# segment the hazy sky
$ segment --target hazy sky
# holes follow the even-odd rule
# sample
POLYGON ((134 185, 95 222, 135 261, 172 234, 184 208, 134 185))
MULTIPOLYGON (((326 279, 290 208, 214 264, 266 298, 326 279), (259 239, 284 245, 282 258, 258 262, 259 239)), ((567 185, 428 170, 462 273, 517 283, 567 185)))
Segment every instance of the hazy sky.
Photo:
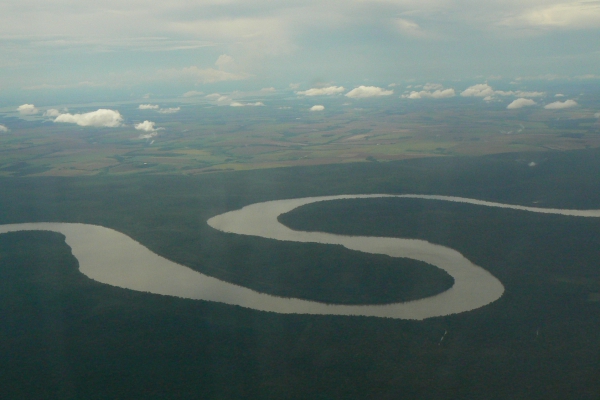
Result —
POLYGON ((303 90, 324 83, 349 87, 364 85, 382 86, 395 82, 407 82, 411 79, 430 81, 461 79, 482 81, 497 76, 510 80, 520 77, 600 75, 600 1, 506 0, 455 0, 323 1, 301 0, 284 1, 126 0, 10 0, 0 2, 0 97, 7 93, 71 90, 154 89, 173 86, 211 93, 225 84, 232 88, 288 87, 289 83, 300 83, 303 90))

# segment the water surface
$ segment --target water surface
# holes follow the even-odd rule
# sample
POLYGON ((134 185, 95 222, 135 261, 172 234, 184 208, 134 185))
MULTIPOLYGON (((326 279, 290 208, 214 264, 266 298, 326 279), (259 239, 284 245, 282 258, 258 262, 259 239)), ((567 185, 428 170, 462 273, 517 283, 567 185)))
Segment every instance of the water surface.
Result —
POLYGON ((208 225, 220 231, 279 240, 343 245, 352 250, 414 259, 434 265, 444 270, 454 278, 455 284, 448 290, 437 295, 413 301, 383 305, 348 305, 328 304, 293 298, 284 298, 261 293, 208 276, 159 256, 131 238, 115 230, 96 225, 55 222, 0 225, 0 233, 28 230, 41 230, 59 232, 65 236, 65 240, 78 260, 80 271, 85 275, 99 282, 132 290, 199 300, 213 301, 267 312, 333 315, 355 315, 419 320, 432 317, 454 314, 480 308, 500 298, 505 290, 501 282, 483 268, 472 263, 458 252, 450 248, 420 240, 378 237, 349 236, 291 230, 277 221, 278 216, 299 206, 319 201, 359 198, 393 197, 419 198, 426 200, 462 202, 480 206, 508 208, 526 211, 584 217, 600 217, 600 210, 573 210, 547 209, 503 204, 456 197, 423 195, 345 195, 271 201, 251 205, 209 219, 208 225))

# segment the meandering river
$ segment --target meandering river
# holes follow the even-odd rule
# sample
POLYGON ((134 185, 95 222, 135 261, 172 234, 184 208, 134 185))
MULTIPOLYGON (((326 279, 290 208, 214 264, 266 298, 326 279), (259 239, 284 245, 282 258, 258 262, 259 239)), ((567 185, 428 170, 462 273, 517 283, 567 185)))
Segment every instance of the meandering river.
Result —
POLYGON ((91 279, 113 286, 145 292, 191 299, 219 302, 268 312, 306 314, 368 316, 418 320, 469 311, 490 304, 502 296, 504 288, 500 281, 483 268, 475 265, 455 250, 421 240, 378 237, 346 236, 315 232, 294 231, 279 223, 277 217, 300 206, 314 202, 343 199, 389 197, 419 198, 425 200, 461 202, 481 206, 508 208, 525 211, 583 217, 600 217, 600 210, 570 210, 538 208, 504 204, 457 197, 422 195, 344 195, 271 201, 255 204, 216 216, 207 221, 210 226, 220 231, 279 240, 343 245, 349 249, 370 253, 409 258, 432 264, 448 272, 456 281, 450 289, 437 295, 413 301, 381 305, 349 305, 327 304, 306 300, 273 296, 213 278, 159 256, 131 238, 115 230, 96 225, 50 222, 0 225, 0 234, 14 231, 35 230, 51 231, 63 234, 79 264, 80 271, 91 279))

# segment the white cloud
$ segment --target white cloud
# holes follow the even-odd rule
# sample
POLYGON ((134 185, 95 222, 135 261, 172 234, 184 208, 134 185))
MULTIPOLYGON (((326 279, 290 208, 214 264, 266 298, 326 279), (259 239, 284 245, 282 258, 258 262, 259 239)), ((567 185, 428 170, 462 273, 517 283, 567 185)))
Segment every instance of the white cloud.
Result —
POLYGON ((416 23, 412 21, 405 19, 401 18, 397 18, 395 21, 396 28, 403 34, 419 38, 423 38, 429 36, 430 36, 427 32, 423 31, 421 27, 416 23))
POLYGON ((295 90, 299 88, 300 86, 300 84, 298 83, 290 83, 289 86, 290 89, 295 90))
POLYGON ((205 98, 212 101, 219 99, 221 96, 221 94, 217 93, 211 93, 213 94, 206 95, 205 98))
POLYGON ((160 108, 159 107, 158 105, 146 104, 142 104, 137 107, 141 110, 156 109, 160 108))
POLYGON ((43 116, 48 117, 56 117, 60 115, 62 113, 57 109, 49 109, 44 112, 43 116))
POLYGON ((571 100, 567 100, 563 102, 558 101, 548 104, 543 108, 547 109, 564 109, 574 107, 578 105, 577 101, 571 100))
MULTIPOLYGON (((144 134, 141 134, 137 137, 140 139, 150 139, 155 137, 159 134, 155 131, 153 132, 152 132, 144 134)), ((152 144, 154 141, 153 139, 152 144)))
POLYGON ((480 97, 493 96, 494 92, 493 88, 487 84, 477 84, 468 88, 461 93, 461 96, 466 97, 480 97))
POLYGON ((523 98, 519 98, 511 102, 507 107, 507 109, 517 109, 528 106, 532 106, 537 104, 534 100, 523 98))
POLYGON ((556 93, 554 97, 563 97, 566 95, 559 93, 557 95, 556 93))
POLYGON ((226 54, 221 54, 218 58, 215 63, 216 66, 220 69, 224 69, 226 68, 234 65, 234 58, 226 54))
POLYGON ((260 89, 260 92, 267 93, 271 93, 276 91, 277 90, 273 87, 267 87, 269 88, 264 88, 260 89))
POLYGON ((123 118, 118 111, 107 109, 98 109, 100 110, 82 114, 73 114, 67 113, 58 115, 54 121, 54 122, 73 123, 82 126, 105 127, 118 127, 122 125, 123 118))
POLYGON ((212 68, 201 69, 196 66, 191 66, 180 69, 172 69, 159 71, 159 77, 170 79, 189 80, 198 83, 212 83, 226 81, 230 81, 247 79, 250 75, 242 73, 234 73, 212 68))
POLYGON ((525 98, 536 97, 542 97, 547 94, 544 92, 530 91, 532 92, 522 91, 509 91, 495 90, 489 85, 486 83, 484 84, 477 84, 470 87, 465 90, 461 93, 461 96, 466 97, 483 97, 485 101, 490 101, 494 100, 494 96, 513 96, 525 98))
POLYGON ((400 96, 403 98, 414 99, 432 98, 435 99, 447 98, 455 96, 455 90, 451 88, 447 89, 442 89, 444 90, 439 89, 432 92, 423 90, 419 92, 413 91, 409 94, 400 96))
POLYGON ((153 132, 157 130, 155 127, 155 122, 154 122, 146 120, 144 122, 136 124, 134 126, 136 130, 140 130, 146 132, 153 132))
POLYGON ((423 86, 423 90, 428 91, 435 90, 439 90, 443 89, 443 85, 435 83, 427 83, 423 86))
POLYGON ((158 113, 165 114, 169 114, 176 113, 180 111, 180 107, 175 107, 177 108, 162 108, 158 110, 158 113))
POLYGON ((21 115, 32 115, 37 114, 39 110, 32 104, 23 104, 18 107, 17 110, 21 115))
POLYGON ((537 164, 533 161, 529 163, 528 166, 531 167, 535 167, 537 164))
POLYGON ((309 110, 310 111, 322 111, 326 108, 322 105, 316 105, 312 106, 309 110))
POLYGON ((384 96, 392 95, 394 90, 385 90, 379 87, 369 86, 359 86, 344 95, 351 98, 364 98, 384 96))
POLYGON ((236 102, 231 102, 229 105, 233 107, 237 107, 252 106, 263 106, 265 105, 261 102, 249 103, 242 103, 235 101, 236 102))
POLYGON ((9 131, 9 129, 4 125, 0 124, 0 132, 5 133, 9 131))
POLYGON ((546 93, 544 92, 537 92, 515 91, 517 92, 512 92, 512 95, 522 97, 542 97, 546 95, 546 93))
POLYGON ((528 9, 515 17, 508 18, 501 22, 502 25, 516 26, 525 26, 545 28, 579 29, 596 28, 600 27, 600 6, 597 1, 571 1, 562 3, 536 7, 528 9))
POLYGON ((216 100, 219 106, 220 105, 226 105, 231 103, 232 102, 232 98, 228 96, 221 96, 216 100))
POLYGON ((345 90, 345 88, 341 86, 338 87, 334 86, 328 86, 330 87, 318 88, 312 88, 308 90, 304 91, 299 91, 295 94, 307 96, 332 95, 333 95, 341 93, 345 90))
POLYGON ((185 93, 181 96, 187 98, 192 97, 199 96, 203 94, 203 92, 199 91, 189 91, 185 93))

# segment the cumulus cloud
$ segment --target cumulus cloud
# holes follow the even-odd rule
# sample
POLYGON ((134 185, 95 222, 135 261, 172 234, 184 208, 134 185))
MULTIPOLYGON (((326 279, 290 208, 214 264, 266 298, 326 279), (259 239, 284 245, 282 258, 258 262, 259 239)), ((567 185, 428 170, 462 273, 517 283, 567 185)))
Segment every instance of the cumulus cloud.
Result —
POLYGON ((528 106, 532 106, 537 104, 534 100, 523 98, 519 98, 511 102, 507 107, 507 109, 517 109, 528 106))
POLYGON ((482 97, 493 96, 494 92, 493 88, 487 84, 477 84, 468 88, 461 93, 461 96, 466 97, 482 97))
POLYGON ((155 123, 151 121, 145 120, 144 122, 133 125, 135 129, 147 133, 144 133, 140 134, 138 138, 141 139, 149 139, 157 136, 158 134, 157 130, 161 130, 165 128, 157 128, 155 127, 155 123))
POLYGON ((235 107, 254 106, 263 106, 265 105, 261 102, 249 103, 242 103, 235 101, 229 104, 230 106, 235 107))
POLYGON ((559 93, 557 95, 556 93, 554 97, 563 97, 566 95, 559 93))
POLYGON ((158 113, 165 114, 169 114, 176 113, 180 111, 180 107, 175 107, 177 108, 162 108, 158 110, 158 113))
POLYGON ((413 91, 409 94, 405 95, 402 95, 402 98, 415 99, 419 99, 430 98, 437 99, 453 97, 455 96, 455 90, 451 88, 449 89, 443 89, 445 90, 440 89, 433 91, 427 91, 425 90, 417 92, 418 91, 413 91))
POLYGON ((140 130, 146 132, 153 132, 157 130, 155 127, 155 122, 154 122, 146 120, 144 122, 136 124, 134 126, 136 130, 140 130))
POLYGON ((312 88, 308 90, 304 91, 299 91, 295 94, 307 96, 332 95, 333 95, 341 93, 345 90, 345 88, 341 86, 338 87, 334 86, 328 86, 330 87, 318 88, 312 88))
POLYGON ((119 112, 115 110, 105 109, 98 109, 97 111, 81 114, 73 114, 67 113, 58 115, 54 121, 54 122, 73 123, 82 126, 105 127, 118 127, 122 125, 123 118, 119 112))
POLYGON ((4 125, 0 124, 0 131, 1 133, 5 133, 9 131, 9 129, 4 125))
POLYGON ((470 87, 465 90, 461 93, 461 96, 466 97, 483 97, 484 101, 489 101, 494 100, 495 96, 514 96, 523 98, 542 97, 546 95, 546 92, 528 91, 509 91, 495 90, 489 85, 486 83, 484 84, 477 84, 470 87))
POLYGON ((309 110, 310 111, 322 111, 326 108, 322 105, 316 105, 312 106, 309 110))
POLYGON ((371 86, 359 86, 344 95, 351 98, 364 98, 385 96, 392 95, 394 90, 385 90, 379 87, 371 86))
POLYGON ((17 110, 21 115, 32 115, 37 114, 39 110, 32 104, 23 104, 18 107, 17 110))
POLYGON ((511 93, 513 95, 521 97, 542 97, 546 95, 546 93, 544 92, 539 92, 535 91, 531 92, 523 91, 516 91, 511 93))
POLYGON ((578 105, 577 101, 571 100, 567 100, 563 102, 558 101, 548 104, 543 108, 547 109, 564 109, 574 107, 578 105))
POLYGON ((443 85, 435 83, 427 83, 423 86, 423 90, 428 91, 435 90, 439 90, 443 89, 443 85))
POLYGON ((226 95, 222 95, 218 93, 211 93, 213 94, 206 95, 205 98, 210 101, 214 101, 217 102, 217 105, 229 105, 233 102, 232 98, 226 95))
POLYGON ((199 96, 203 94, 203 92, 199 91, 188 91, 182 95, 182 97, 187 98, 192 97, 199 96))
POLYGON ((158 105, 146 104, 142 104, 137 107, 141 110, 156 109, 160 108, 159 107, 158 105))
POLYGON ((62 113, 57 109, 49 109, 44 112, 43 116, 48 117, 53 117, 53 118, 58 116, 62 113))

